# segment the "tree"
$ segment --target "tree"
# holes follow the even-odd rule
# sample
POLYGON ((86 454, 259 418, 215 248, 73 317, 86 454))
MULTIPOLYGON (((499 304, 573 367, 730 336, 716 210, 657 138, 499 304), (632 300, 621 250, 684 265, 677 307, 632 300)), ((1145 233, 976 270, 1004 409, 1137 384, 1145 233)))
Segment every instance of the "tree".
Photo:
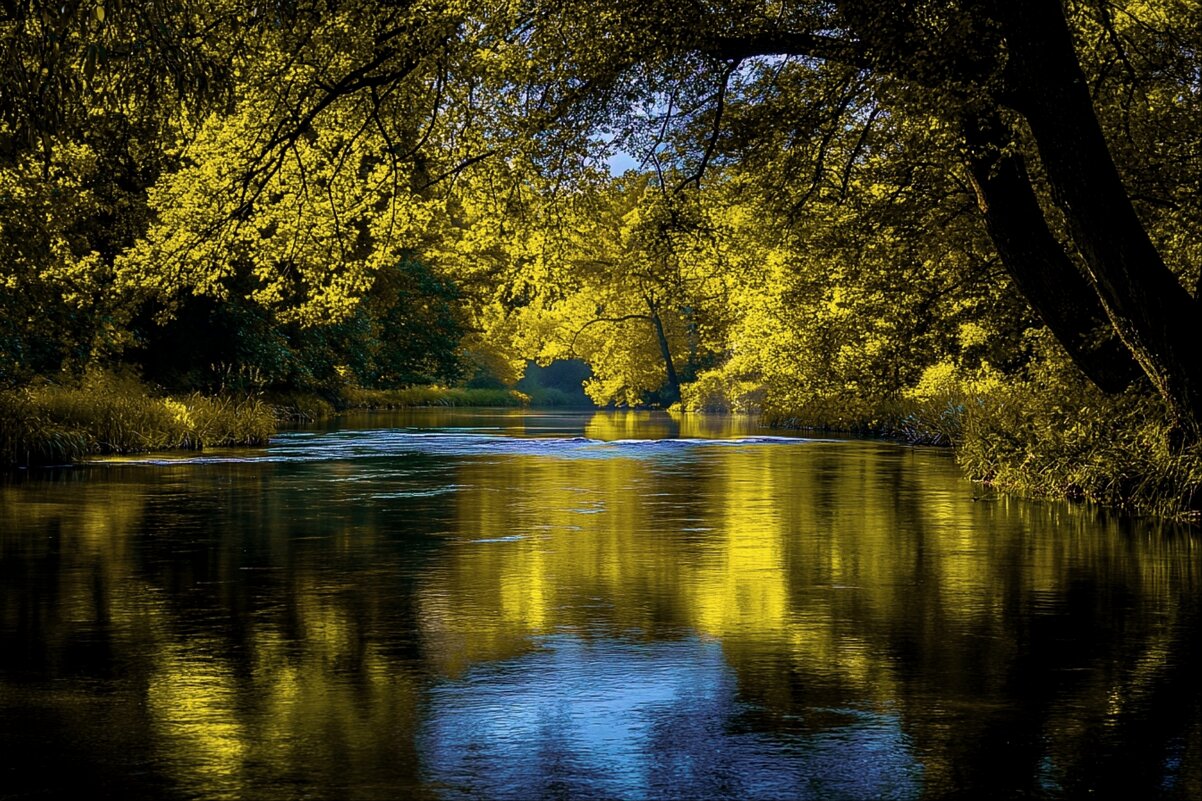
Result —
MULTIPOLYGON (((537 33, 526 38, 547 67, 543 75, 562 118, 582 121, 625 117, 631 143, 641 141, 635 131, 652 131, 644 153, 670 155, 699 181, 708 165, 721 162, 730 139, 722 121, 736 107, 751 107, 790 93, 801 105, 814 87, 844 87, 831 107, 846 129, 870 126, 875 103, 884 98, 920 125, 935 117, 960 130, 960 153, 975 181, 991 238, 1008 273, 1080 367, 1098 384, 1112 391, 1126 384, 1133 360, 1168 403, 1184 436, 1196 440, 1202 420, 1202 353, 1196 347, 1197 303, 1152 241, 1120 177, 1081 67, 1069 21, 1059 3, 929 0, 904 3, 852 1, 771 6, 746 1, 707 6, 658 3, 620 4, 588 19, 573 1, 527 7, 537 33), (1066 223, 1043 201, 1050 196, 1066 223), (569 53, 570 67, 555 64, 569 53), (1038 175, 1028 160, 1036 153, 1038 175)), ((1163 62, 1195 60, 1199 42, 1169 32, 1169 25, 1196 32, 1198 11, 1182 3, 1149 23, 1149 9, 1134 3, 1119 10, 1140 24, 1117 29, 1108 5, 1085 3, 1077 8, 1072 22, 1079 32, 1092 21, 1112 32, 1125 54, 1138 46, 1166 51, 1163 62)), ((1193 110, 1199 103, 1195 62, 1193 77, 1135 69, 1135 79, 1176 83, 1177 93, 1160 101, 1193 110)), ((791 120, 761 119, 766 136, 804 116, 799 110, 791 120)))
POLYGON ((183 4, 159 7, 132 4, 103 4, 14 2, 0 10, 0 384, 25 382, 33 376, 78 370, 91 361, 111 355, 129 340, 123 330, 129 307, 113 288, 115 258, 144 232, 150 218, 145 202, 146 190, 170 164, 162 144, 176 138, 178 117, 218 98, 223 68, 209 44, 230 32, 231 10, 209 5, 207 25, 197 25, 196 8, 183 4))
MULTIPOLYGON (((182 142, 161 149, 178 162, 151 192, 153 219, 139 248, 113 260, 120 286, 154 294, 180 287, 221 298, 233 276, 249 275, 255 300, 285 316, 331 322, 349 315, 369 288, 374 271, 412 252, 448 250, 430 239, 457 228, 452 190, 518 162, 542 171, 533 184, 521 168, 508 177, 510 190, 553 197, 565 190, 561 176, 589 174, 591 155, 611 142, 634 150, 675 189, 703 190, 733 168, 765 192, 781 186, 795 218, 815 200, 847 194, 869 164, 889 151, 877 126, 932 133, 930 158, 967 176, 988 237, 1011 280, 1086 375, 1111 392, 1141 375, 1165 398, 1183 438, 1196 441, 1202 428, 1202 351, 1196 349, 1198 258, 1197 154, 1202 151, 1197 53, 1202 49, 1202 13, 1194 3, 1081 0, 1066 9, 1052 0, 847 0, 774 4, 743 0, 712 4, 622 0, 602 8, 584 0, 519 0, 499 5, 443 2, 398 5, 358 0, 341 3, 289 3, 260 14, 225 5, 114 5, 115 13, 18 3, 5 33, 2 148, 7 165, 52 153, 89 126, 94 108, 145 99, 167 108, 171 88, 190 99, 157 119, 182 142)), ((527 246, 510 288, 480 306, 494 322, 530 305, 546 245, 527 246)), ((515 238, 499 224, 497 242, 515 238)), ((435 271, 455 264, 430 258, 435 271)))
POLYGON ((4 211, 0 272, 0 381, 18 381, 109 356, 129 341, 121 329, 134 320, 152 348, 157 326, 141 324, 150 312, 161 322, 199 298, 231 306, 221 327, 244 322, 247 336, 284 326, 333 326, 349 321, 376 285, 376 275, 406 261, 420 243, 440 202, 420 193, 438 178, 443 160, 424 157, 422 148, 452 158, 471 146, 455 140, 463 131, 462 108, 436 123, 460 10, 436 3, 413 9, 373 3, 296 3, 249 7, 238 2, 103 4, 17 2, 0 9, 0 209, 4 211))
POLYGON ((571 233, 554 266, 530 355, 545 362, 558 358, 582 358, 594 371, 586 391, 599 405, 614 401, 635 405, 651 395, 666 405, 679 401, 682 383, 694 379, 698 370, 708 365, 721 350, 730 269, 721 246, 720 209, 703 205, 697 194, 668 193, 652 176, 632 173, 575 200, 565 226, 571 233))
MULTIPOLYGON (((966 180, 932 158, 931 134, 901 125, 898 119, 878 120, 866 138, 828 144, 826 159, 845 163, 849 147, 863 150, 855 176, 836 175, 828 189, 811 192, 809 186, 780 186, 770 193, 744 191, 740 223, 724 248, 741 254, 742 264, 731 275, 731 320, 726 341, 728 357, 686 393, 693 407, 744 408, 751 405, 776 413, 841 427, 862 425, 893 405, 934 366, 952 366, 966 373, 1021 370, 1030 356, 1026 336, 1038 324, 1010 285, 977 220, 966 180), (803 197, 804 213, 793 211, 803 197)), ((741 182, 759 188, 760 164, 726 168, 741 175, 741 182)), ((779 154, 772 160, 778 174, 788 168, 779 154)))

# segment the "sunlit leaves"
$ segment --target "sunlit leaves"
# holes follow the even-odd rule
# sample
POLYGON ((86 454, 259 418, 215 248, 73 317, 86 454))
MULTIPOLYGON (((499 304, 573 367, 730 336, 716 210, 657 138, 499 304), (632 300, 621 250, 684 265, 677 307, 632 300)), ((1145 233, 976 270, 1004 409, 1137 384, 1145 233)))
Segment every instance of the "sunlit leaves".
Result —
POLYGON ((568 232, 545 267, 554 292, 545 293, 538 313, 526 313, 527 325, 536 325, 538 336, 526 338, 529 355, 545 362, 558 358, 583 358, 595 373, 585 389, 596 402, 637 405, 662 389, 668 403, 676 399, 681 381, 691 379, 700 365, 711 360, 722 346, 720 333, 729 267, 721 246, 721 211, 704 205, 697 195, 673 195, 648 177, 631 175, 596 191, 579 195, 565 211, 564 229, 568 232))
POLYGON ((187 165, 167 177, 151 192, 151 204, 159 216, 143 243, 122 260, 122 276, 129 284, 170 296, 181 289, 222 297, 241 270, 253 298, 264 306, 280 308, 281 315, 318 321, 342 319, 370 286, 375 271, 412 250, 430 218, 429 206, 410 193, 394 191, 399 179, 392 166, 375 155, 379 142, 366 134, 357 142, 348 144, 345 129, 335 123, 295 142, 262 186, 244 186, 245 166, 260 110, 250 103, 237 117, 212 117, 181 157, 187 165))

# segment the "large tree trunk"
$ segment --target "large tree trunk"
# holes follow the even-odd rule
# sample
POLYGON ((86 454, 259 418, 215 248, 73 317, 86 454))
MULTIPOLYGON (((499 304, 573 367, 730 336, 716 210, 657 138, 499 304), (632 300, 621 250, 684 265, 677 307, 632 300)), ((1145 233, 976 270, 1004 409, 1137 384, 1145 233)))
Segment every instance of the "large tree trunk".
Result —
POLYGON ((1202 329, 1202 308, 1169 270, 1138 219, 1109 152, 1078 62, 1063 11, 1057 0, 998 0, 995 7, 1010 52, 1006 68, 1007 103, 1027 118, 1057 204, 1065 211, 1073 237, 1114 327, 1173 411, 1186 439, 1197 440, 1202 429, 1202 349, 1196 345, 1202 329))
POLYGON ((1083 373, 1105 392, 1119 392, 1142 375, 1140 367, 1116 333, 1093 287, 1075 265, 1049 229, 1030 182, 1022 156, 1014 151, 1009 131, 994 111, 965 118, 962 128, 968 147, 968 167, 986 226, 1004 267, 1018 288, 1083 373))

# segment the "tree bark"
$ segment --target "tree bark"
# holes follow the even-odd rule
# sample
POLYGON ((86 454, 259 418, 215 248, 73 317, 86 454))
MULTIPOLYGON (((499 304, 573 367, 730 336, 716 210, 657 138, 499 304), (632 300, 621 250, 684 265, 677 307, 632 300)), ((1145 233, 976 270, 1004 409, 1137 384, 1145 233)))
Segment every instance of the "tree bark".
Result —
POLYGON ((1160 256, 1136 214, 1109 151, 1077 58, 1063 9, 1056 0, 999 0, 994 7, 1010 52, 1005 70, 1006 102, 1025 117, 1031 129, 1055 199, 1067 216, 1074 242, 1082 254, 1100 298, 1117 332, 1172 410, 1185 438, 1196 441, 1202 429, 1202 349, 1195 345, 1202 331, 1202 307, 1184 288, 1160 256))
POLYGON ((1011 148, 1011 135, 995 110, 967 117, 961 124, 968 149, 967 164, 987 229, 1003 265, 1018 288, 1082 372, 1102 390, 1115 394, 1143 375, 1138 364, 1117 335, 1095 291, 1050 231, 1030 182, 1023 158, 1011 148))
POLYGON ((648 301, 651 322, 652 322, 665 366, 666 378, 664 390, 666 399, 670 404, 680 400, 680 382, 671 353, 670 345, 660 316, 658 312, 658 305, 654 302, 648 301))

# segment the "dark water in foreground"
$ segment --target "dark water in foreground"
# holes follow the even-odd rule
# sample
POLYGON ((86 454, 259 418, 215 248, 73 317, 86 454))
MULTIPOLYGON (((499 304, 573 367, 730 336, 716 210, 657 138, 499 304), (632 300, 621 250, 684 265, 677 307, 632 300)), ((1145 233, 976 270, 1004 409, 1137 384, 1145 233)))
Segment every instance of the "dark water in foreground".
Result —
POLYGON ((1202 565, 1197 534, 1108 519, 1086 508, 974 497, 947 454, 877 443, 774 438, 729 420, 703 421, 618 413, 559 417, 476 411, 363 417, 337 431, 286 433, 266 449, 45 471, 0 483, 0 798, 76 797, 237 798, 667 798, 1202 797, 1202 565))

